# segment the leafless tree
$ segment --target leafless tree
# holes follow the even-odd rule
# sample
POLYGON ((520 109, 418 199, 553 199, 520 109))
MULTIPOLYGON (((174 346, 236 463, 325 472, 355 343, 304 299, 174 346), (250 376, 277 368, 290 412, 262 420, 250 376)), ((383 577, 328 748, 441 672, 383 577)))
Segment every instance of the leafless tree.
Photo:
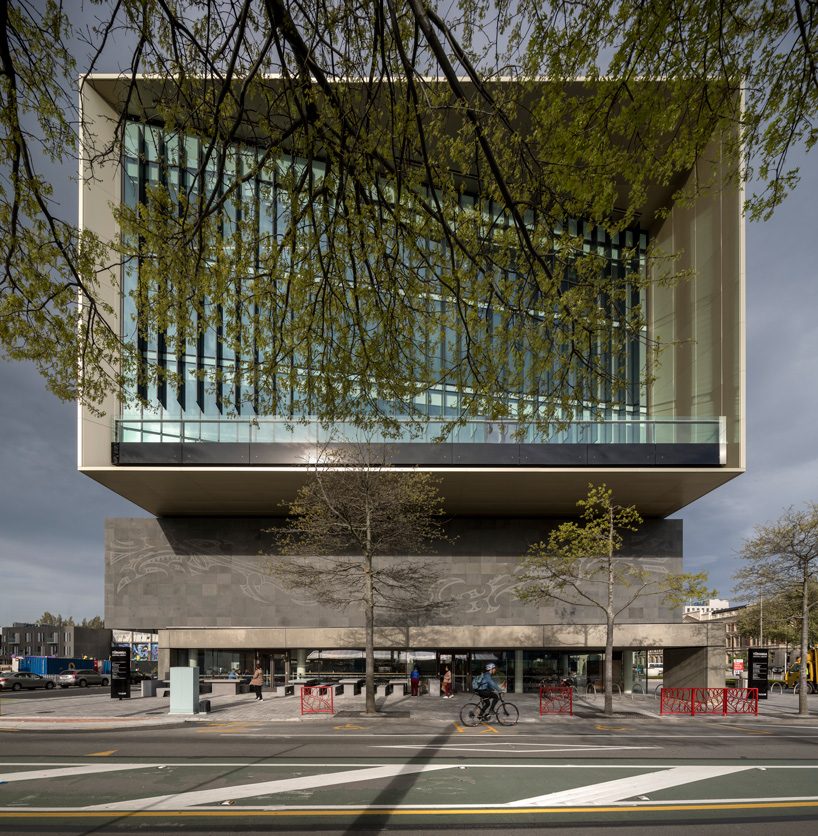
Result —
POLYGON ((379 615, 386 613, 385 619, 394 625, 396 614, 402 619, 416 619, 437 610, 442 604, 431 600, 430 591, 440 575, 433 561, 418 557, 429 552, 435 543, 444 540, 442 501, 432 474, 390 467, 384 454, 368 444, 353 444, 326 451, 289 507, 290 514, 282 529, 270 529, 276 536, 278 553, 270 559, 270 570, 290 587, 309 590, 322 606, 361 612, 365 629, 366 683, 366 713, 375 713, 374 652, 374 632, 379 615))

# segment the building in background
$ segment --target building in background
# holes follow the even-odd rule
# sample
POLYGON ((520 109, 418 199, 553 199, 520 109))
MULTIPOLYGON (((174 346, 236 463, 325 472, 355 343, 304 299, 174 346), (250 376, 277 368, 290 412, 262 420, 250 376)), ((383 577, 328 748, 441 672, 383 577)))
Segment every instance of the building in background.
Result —
POLYGON ((0 628, 0 658, 8 662, 13 657, 36 656, 47 656, 98 659, 107 659, 110 654, 112 633, 110 629, 75 626, 23 623, 17 622, 10 626, 0 628))
MULTIPOLYGON (((626 544, 621 559, 639 561, 655 574, 682 570, 682 522, 666 518, 745 470, 744 253, 741 185, 728 185, 692 205, 672 204, 678 186, 729 167, 715 146, 671 188, 652 190, 637 225, 614 239, 580 218, 567 221, 590 248, 602 248, 616 271, 621 247, 651 276, 654 266, 645 262, 648 241, 681 255, 679 269, 696 269, 696 279, 669 287, 657 282, 631 301, 647 310, 647 339, 667 346, 652 380, 642 387, 638 380, 645 356, 616 359, 633 363, 635 385, 609 406, 609 419, 578 421, 549 439, 532 434, 523 438, 490 420, 470 420, 442 443, 431 443, 435 432, 389 444, 392 465, 437 473, 455 541, 437 554, 445 579, 432 593, 448 603, 443 614, 427 623, 383 622, 375 635, 381 668, 400 671, 417 662, 428 675, 450 663, 458 686, 465 687, 475 666, 492 658, 516 691, 554 675, 599 676, 605 628, 597 611, 559 604, 523 605, 514 596, 520 557, 558 521, 573 514, 590 481, 608 483, 620 505, 635 504, 647 522, 626 544)), ((239 412, 224 412, 217 394, 196 384, 202 370, 229 363, 229 348, 217 331, 198 341, 180 361, 186 386, 145 389, 143 405, 122 407, 113 391, 105 405, 109 424, 79 405, 79 467, 84 473, 155 515, 153 519, 111 519, 105 530, 105 622, 118 630, 159 630, 159 676, 172 665, 196 664, 208 675, 262 665, 271 677, 318 671, 326 675, 362 669, 363 628, 358 613, 335 612, 287 590, 267 571, 265 556, 281 507, 303 483, 325 437, 320 423, 254 413, 251 396, 239 412)), ((131 96, 122 159, 81 169, 81 225, 112 241, 119 233, 110 205, 139 201, 151 185, 165 181, 193 189, 202 150, 196 140, 165 131, 154 117, 147 123, 152 88, 143 81, 140 97, 131 96)), ((724 627, 716 622, 682 623, 682 612, 651 596, 635 601, 622 616, 615 635, 617 678, 626 689, 661 649, 666 685, 723 685, 724 627)), ((125 88, 115 76, 92 76, 83 87, 83 108, 88 130, 104 141, 124 109, 125 88)), ((123 266, 108 296, 124 335, 132 335, 137 317, 138 268, 123 266)), ((243 186, 261 205, 258 223, 283 223, 274 170, 266 182, 251 178, 243 186)), ((429 422, 438 420, 467 393, 445 388, 424 395, 429 422)), ((149 360, 162 354, 163 334, 141 334, 140 346, 149 360)), ((246 145, 236 148, 236 160, 255 151, 246 145)), ((277 172, 291 164, 283 155, 277 172)))
POLYGON ((684 615, 706 615, 716 610, 722 610, 730 607, 729 601, 718 599, 710 599, 706 602, 697 602, 684 605, 684 615))

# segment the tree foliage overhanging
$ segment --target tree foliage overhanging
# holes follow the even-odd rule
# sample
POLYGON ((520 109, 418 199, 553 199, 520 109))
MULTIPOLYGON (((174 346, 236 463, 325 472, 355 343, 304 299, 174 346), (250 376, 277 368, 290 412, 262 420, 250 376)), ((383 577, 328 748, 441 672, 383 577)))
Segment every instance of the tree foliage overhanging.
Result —
MULTIPOLYGON (((623 250, 611 276, 610 253, 590 251, 564 227, 568 218, 583 218, 615 235, 636 222, 652 185, 678 190, 681 175, 718 135, 724 158, 742 162, 720 176, 738 177, 754 166, 759 191, 748 202, 754 216, 766 217, 798 179, 786 164, 789 148, 816 140, 815 6, 777 2, 542 3, 465 0, 444 14, 419 1, 315 4, 293 0, 88 3, 84 20, 55 0, 0 3, 0 353, 35 362, 56 394, 97 405, 112 383, 174 377, 172 369, 145 362, 138 338, 159 331, 170 356, 217 326, 236 362, 215 385, 253 383, 259 412, 314 412, 333 419, 377 414, 384 402, 410 407, 420 392, 446 381, 468 394, 463 413, 541 421, 615 399, 629 381, 611 360, 632 340, 644 340, 642 307, 623 303, 647 281, 634 253, 623 250), (124 235, 116 246, 79 229, 55 202, 51 171, 76 150, 77 114, 73 89, 76 74, 112 68, 122 73, 117 93, 124 113, 200 139, 203 149, 189 183, 157 185, 139 209, 117 208, 124 235), (99 286, 108 276, 102 266, 140 262, 140 315, 134 340, 122 340, 99 286), (279 234, 264 237, 245 191, 252 178, 279 167, 288 217, 279 234), (279 402, 283 390, 302 392, 299 404, 279 402), (230 291, 237 303, 226 312, 215 305, 230 291), (446 351, 432 344, 441 325, 446 351), (162 80, 136 86, 142 73, 162 80), (77 291, 84 301, 76 328, 77 291), (298 162, 283 173, 283 158, 298 162)), ((125 116, 111 145, 85 147, 86 171, 120 154, 125 116)), ((719 184, 706 176, 695 190, 719 184)))

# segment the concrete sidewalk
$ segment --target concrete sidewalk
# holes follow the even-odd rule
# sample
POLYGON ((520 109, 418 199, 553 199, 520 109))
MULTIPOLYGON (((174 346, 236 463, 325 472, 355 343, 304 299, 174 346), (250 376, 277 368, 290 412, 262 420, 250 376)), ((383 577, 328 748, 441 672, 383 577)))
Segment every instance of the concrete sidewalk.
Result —
MULTIPOLYGON (((210 700, 211 712, 194 715, 169 715, 169 698, 133 696, 130 700, 112 700, 108 694, 82 694, 29 699, 24 698, 0 699, 0 730, 84 730, 135 729, 182 725, 188 722, 313 723, 324 721, 385 722, 392 720, 410 720, 434 726, 459 721, 460 707, 474 697, 468 693, 458 694, 449 700, 431 696, 412 697, 400 695, 376 698, 380 714, 376 719, 363 715, 365 705, 363 696, 343 696, 334 698, 334 714, 302 715, 299 694, 287 697, 266 693, 263 702, 256 701, 253 695, 201 696, 210 700)), ((534 724, 556 720, 570 723, 576 718, 605 720, 603 695, 574 697, 574 717, 550 715, 540 718, 538 694, 510 694, 507 699, 519 707, 521 724, 534 724)), ((732 715, 726 719, 760 722, 785 718, 799 720, 797 696, 789 693, 772 695, 765 701, 759 701, 759 716, 732 715)), ((614 699, 614 718, 661 718, 659 697, 644 695, 616 695, 614 699)), ((818 721, 818 695, 810 698, 810 721, 818 721)), ((668 716, 660 719, 669 722, 683 722, 689 718, 668 716)), ((717 722, 724 719, 720 716, 696 715, 717 722)))

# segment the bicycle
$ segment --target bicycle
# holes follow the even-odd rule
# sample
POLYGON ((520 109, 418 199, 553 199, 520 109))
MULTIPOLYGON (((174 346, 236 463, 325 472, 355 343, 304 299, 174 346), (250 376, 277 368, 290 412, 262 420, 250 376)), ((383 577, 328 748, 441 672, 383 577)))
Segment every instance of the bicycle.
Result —
POLYGON ((486 709, 491 697, 482 697, 479 702, 467 703, 461 708, 460 719, 464 726, 477 726, 482 722, 490 720, 493 715, 500 725, 511 726, 517 724, 519 717, 519 711, 516 705, 506 701, 499 692, 499 698, 493 710, 486 709), (480 716, 485 712, 485 716, 480 716))

